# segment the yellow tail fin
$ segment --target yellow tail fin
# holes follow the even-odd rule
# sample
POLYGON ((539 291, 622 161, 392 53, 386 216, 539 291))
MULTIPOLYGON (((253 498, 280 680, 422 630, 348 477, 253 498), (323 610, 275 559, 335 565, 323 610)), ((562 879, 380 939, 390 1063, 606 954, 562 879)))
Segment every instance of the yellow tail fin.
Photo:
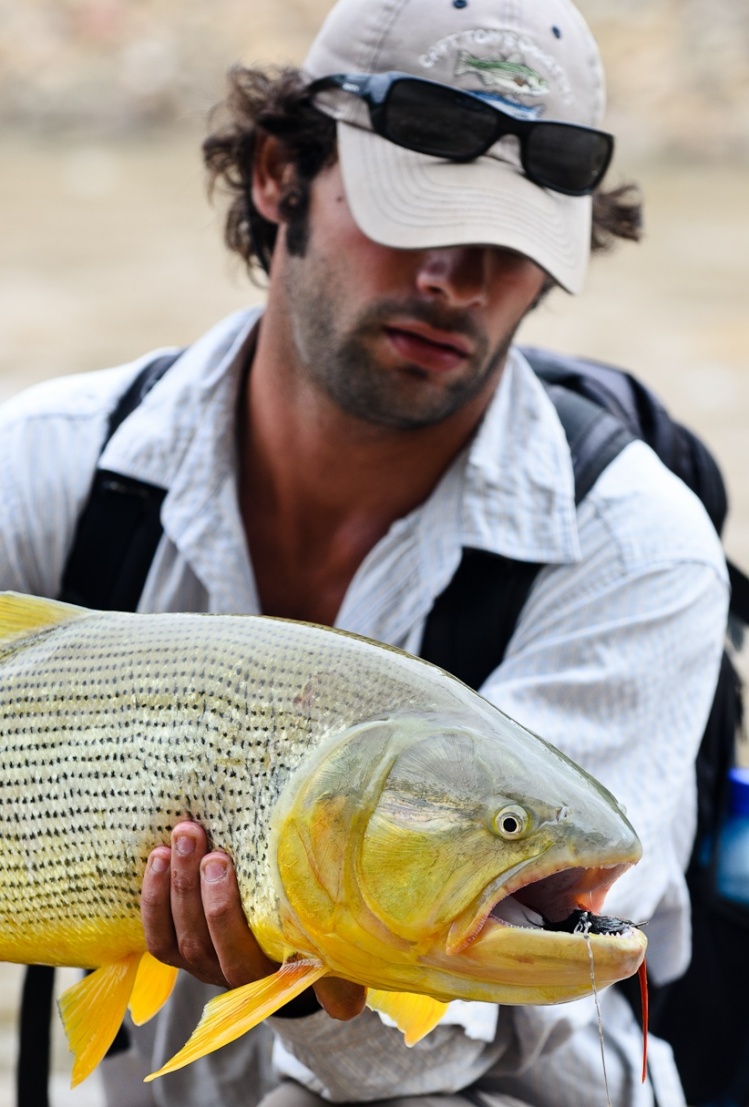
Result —
POLYGON ((169 997, 175 985, 178 973, 177 969, 159 962, 146 951, 141 958, 129 1004, 130 1012, 133 1022, 139 1026, 150 1020, 161 1008, 169 997))
POLYGON ((146 1082, 176 1070, 236 1039, 254 1027, 317 980, 326 974, 327 970, 321 962, 314 960, 301 960, 284 964, 275 974, 247 985, 231 990, 209 1002, 204 1009, 200 1022, 184 1047, 159 1070, 146 1077, 146 1082))
POLYGON ((70 1048, 74 1055, 71 1087, 75 1087, 92 1072, 105 1055, 122 1022, 134 984, 141 953, 134 953, 117 962, 101 967, 65 991, 59 999, 60 1012, 70 1048))
POLYGON ((447 1009, 447 1004, 427 996, 410 993, 400 993, 370 989, 367 994, 367 1006, 388 1016, 398 1027, 403 1032, 405 1044, 410 1047, 427 1035, 439 1022, 447 1009))

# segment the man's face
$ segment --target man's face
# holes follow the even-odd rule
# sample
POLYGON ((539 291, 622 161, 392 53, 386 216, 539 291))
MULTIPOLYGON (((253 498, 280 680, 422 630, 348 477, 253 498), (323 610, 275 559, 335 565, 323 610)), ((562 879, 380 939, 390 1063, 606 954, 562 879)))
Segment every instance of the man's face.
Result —
POLYGON ((313 183, 309 216, 309 235, 303 256, 290 256, 281 233, 274 256, 274 280, 280 280, 287 311, 293 359, 312 386, 323 390, 340 409, 369 423, 398 428, 418 428, 442 422, 474 400, 482 407, 493 390, 514 332, 543 289, 546 275, 529 259, 497 247, 472 246, 403 251, 375 243, 360 231, 349 210, 338 164, 322 172, 313 183))

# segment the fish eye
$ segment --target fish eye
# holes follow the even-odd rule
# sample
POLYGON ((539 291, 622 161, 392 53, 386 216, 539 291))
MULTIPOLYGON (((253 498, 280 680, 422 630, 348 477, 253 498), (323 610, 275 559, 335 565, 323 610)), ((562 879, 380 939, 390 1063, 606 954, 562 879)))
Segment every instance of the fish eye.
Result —
POLYGON ((501 837, 507 840, 513 840, 522 837, 527 828, 529 820, 527 812, 521 807, 517 805, 510 805, 501 809, 495 816, 493 820, 493 830, 501 837))

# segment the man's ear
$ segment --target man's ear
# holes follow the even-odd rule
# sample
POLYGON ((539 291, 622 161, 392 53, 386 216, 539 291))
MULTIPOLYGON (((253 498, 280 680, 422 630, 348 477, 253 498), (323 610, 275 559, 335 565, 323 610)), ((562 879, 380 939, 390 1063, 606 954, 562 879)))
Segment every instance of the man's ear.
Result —
POLYGON ((280 200, 285 187, 294 174, 294 168, 280 141, 273 136, 261 133, 257 134, 255 142, 252 183, 252 199, 258 213, 268 221, 277 224, 281 222, 279 211, 280 200))

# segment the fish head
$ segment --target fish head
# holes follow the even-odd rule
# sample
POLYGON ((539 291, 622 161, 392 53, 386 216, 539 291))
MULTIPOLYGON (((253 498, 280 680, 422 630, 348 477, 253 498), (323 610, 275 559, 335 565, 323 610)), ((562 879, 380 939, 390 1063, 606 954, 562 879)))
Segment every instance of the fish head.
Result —
POLYGON ((460 722, 451 725, 419 714, 360 724, 319 749, 282 797, 274 827, 280 898, 291 934, 304 937, 334 973, 376 988, 421 991, 442 999, 486 999, 493 1002, 558 1002, 591 992, 591 951, 598 985, 635 973, 644 954, 645 940, 636 928, 617 934, 572 934, 545 928, 577 911, 599 914, 609 886, 641 856, 638 837, 613 795, 562 753, 498 712, 493 731, 460 722))

